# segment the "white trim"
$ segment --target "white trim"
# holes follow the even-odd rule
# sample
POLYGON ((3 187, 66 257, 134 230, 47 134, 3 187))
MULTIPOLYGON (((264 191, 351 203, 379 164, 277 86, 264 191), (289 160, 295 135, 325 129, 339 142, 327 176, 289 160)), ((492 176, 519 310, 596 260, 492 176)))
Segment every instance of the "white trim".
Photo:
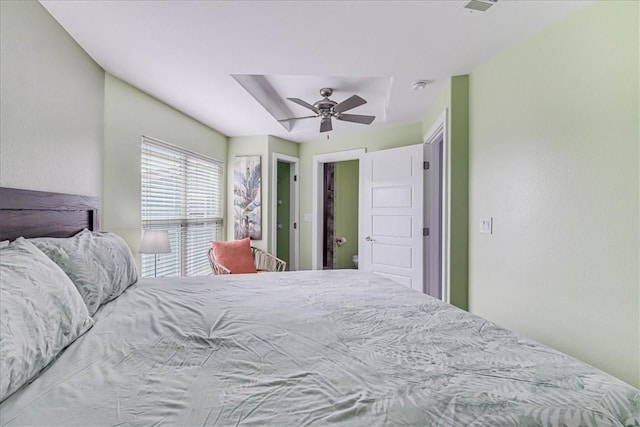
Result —
MULTIPOLYGON (((322 164, 327 163, 351 160, 356 160, 360 161, 366 152, 366 148, 331 153, 321 154, 313 156, 313 170, 312 175, 313 179, 312 190, 312 244, 311 267, 314 270, 322 269, 322 249, 321 247, 323 239, 322 214, 322 208, 323 180, 322 175, 323 171, 322 164)), ((360 198, 359 196, 359 211, 361 211, 360 198)))
POLYGON ((429 130, 425 135, 423 139, 424 143, 430 144, 434 142, 439 138, 441 134, 443 134, 447 131, 445 130, 447 109, 445 109, 434 123, 429 130))
POLYGON ((293 165, 292 174, 298 177, 298 178, 293 184, 293 203, 290 203, 293 213, 290 219, 298 225, 291 234, 293 237, 293 248, 290 252, 289 270, 294 271, 299 269, 299 241, 300 229, 299 212, 299 158, 279 153, 274 152, 272 158, 272 178, 271 183, 272 187, 271 198, 272 205, 271 226, 271 253, 277 254, 277 165, 278 161, 289 163, 293 165))
POLYGON ((442 152, 443 158, 442 167, 443 185, 442 216, 442 228, 441 232, 442 244, 442 297, 445 302, 450 303, 450 258, 449 254, 450 240, 450 230, 449 228, 450 220, 448 215, 450 211, 450 196, 449 191, 450 173, 449 154, 448 131, 448 110, 446 107, 423 138, 424 143, 432 143, 442 136, 442 152))

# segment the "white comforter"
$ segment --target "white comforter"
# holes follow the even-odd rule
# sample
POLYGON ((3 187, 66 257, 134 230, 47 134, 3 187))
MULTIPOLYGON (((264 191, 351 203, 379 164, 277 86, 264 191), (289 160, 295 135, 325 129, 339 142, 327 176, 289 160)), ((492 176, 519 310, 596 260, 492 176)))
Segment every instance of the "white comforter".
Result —
POLYGON ((272 425, 285 426, 338 424, 352 426, 397 425, 461 426, 572 425, 640 426, 640 392, 620 381, 570 357, 517 336, 486 321, 377 276, 350 271, 329 271, 143 280, 97 312, 95 326, 75 342, 39 378, 0 405, 1 425, 157 425, 180 426, 227 425, 272 425))

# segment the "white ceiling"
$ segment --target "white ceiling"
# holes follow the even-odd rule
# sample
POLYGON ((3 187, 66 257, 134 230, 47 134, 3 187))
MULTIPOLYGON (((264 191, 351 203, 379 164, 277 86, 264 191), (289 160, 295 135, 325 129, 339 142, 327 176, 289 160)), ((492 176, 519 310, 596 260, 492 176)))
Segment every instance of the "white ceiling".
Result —
POLYGON ((348 113, 376 115, 376 119, 371 126, 349 123, 334 123, 334 135, 421 121, 448 76, 470 73, 478 65, 591 2, 574 0, 500 0, 486 12, 471 11, 463 7, 469 1, 451 0, 402 1, 213 1, 166 0, 118 1, 75 0, 67 1, 41 0, 42 4, 95 61, 108 72, 228 136, 255 135, 273 135, 300 142, 318 139, 319 118, 295 122, 290 133, 231 75, 262 75, 295 115, 308 115, 309 111, 283 98, 296 97, 312 103, 320 99, 320 87, 331 87, 336 90, 331 98, 338 103, 356 93, 370 102, 348 113), (414 91, 410 84, 419 78, 435 81, 422 91, 414 91))

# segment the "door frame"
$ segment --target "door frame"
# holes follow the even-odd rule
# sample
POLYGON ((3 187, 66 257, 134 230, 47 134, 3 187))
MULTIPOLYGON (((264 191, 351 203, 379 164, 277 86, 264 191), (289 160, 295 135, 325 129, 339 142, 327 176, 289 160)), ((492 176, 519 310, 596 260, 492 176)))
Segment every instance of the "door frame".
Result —
POLYGON ((441 212, 441 225, 440 236, 442 244, 441 251, 441 269, 442 271, 441 280, 442 300, 448 303, 450 302, 450 285, 449 274, 450 268, 449 249, 450 245, 449 214, 449 208, 450 198, 448 184, 450 179, 448 129, 448 108, 445 108, 428 131, 424 135, 423 144, 432 144, 442 138, 442 169, 441 173, 443 178, 441 183, 442 187, 441 212))
POLYGON ((290 258, 288 263, 290 271, 295 271, 299 269, 299 232, 300 228, 299 215, 299 158, 279 153, 274 152, 272 158, 272 169, 271 212, 271 253, 277 255, 277 181, 278 177, 277 166, 279 161, 290 164, 290 177, 297 177, 294 179, 290 180, 291 185, 290 192, 290 221, 295 224, 294 228, 290 230, 289 238, 290 258))
MULTIPOLYGON (((329 153, 314 155, 312 163, 313 167, 312 176, 313 180, 312 189, 312 242, 311 265, 312 270, 317 270, 322 269, 322 246, 324 229, 322 218, 323 195, 324 191, 323 168, 325 163, 329 163, 352 160, 356 160, 360 163, 362 157, 366 152, 366 148, 329 153)), ((358 206, 359 212, 361 212, 361 198, 359 195, 358 206)), ((361 183, 361 176, 359 179, 359 186, 361 183)), ((358 251, 360 243, 358 241, 358 251)))

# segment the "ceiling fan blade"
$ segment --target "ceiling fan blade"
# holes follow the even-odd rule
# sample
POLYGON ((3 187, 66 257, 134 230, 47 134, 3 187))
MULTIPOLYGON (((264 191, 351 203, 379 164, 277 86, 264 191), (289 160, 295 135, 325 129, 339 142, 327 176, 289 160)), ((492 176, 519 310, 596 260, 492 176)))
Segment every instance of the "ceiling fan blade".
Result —
POLYGON ((349 122, 353 122, 363 124, 367 124, 367 125, 371 124, 374 120, 375 116, 364 115, 346 114, 341 114, 337 116, 336 115, 336 119, 349 122))
POLYGON ((320 132, 323 132, 332 131, 332 125, 331 118, 329 117, 323 117, 321 121, 320 130, 320 132))
POLYGON ((367 101, 356 95, 354 95, 349 98, 339 103, 333 107, 333 111, 337 113, 341 113, 359 106, 365 104, 367 101))
POLYGON ((316 113, 319 113, 319 109, 308 103, 298 98, 286 98, 289 100, 295 103, 313 111, 316 113))
POLYGON ((298 117, 283 119, 278 120, 278 122, 283 122, 297 120, 310 118, 314 118, 319 117, 316 115, 311 115, 313 116, 308 116, 298 117))

